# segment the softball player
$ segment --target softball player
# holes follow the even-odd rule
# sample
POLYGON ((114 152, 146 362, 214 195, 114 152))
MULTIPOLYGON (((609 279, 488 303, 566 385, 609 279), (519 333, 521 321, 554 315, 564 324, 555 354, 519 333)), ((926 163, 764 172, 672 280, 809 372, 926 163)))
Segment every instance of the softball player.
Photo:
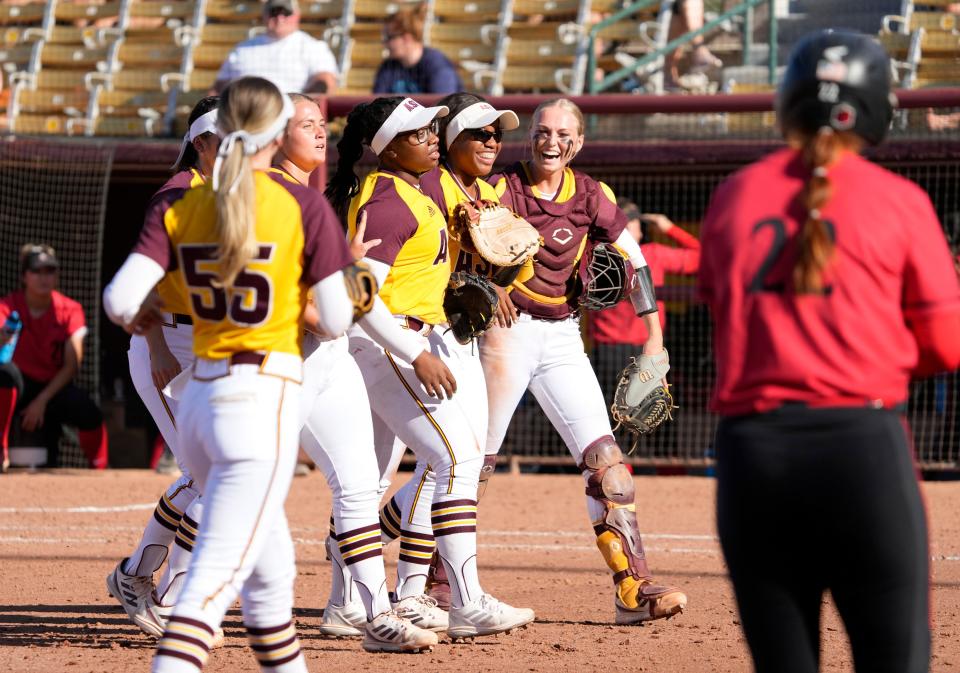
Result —
MULTIPOLYGON (((326 192, 353 232, 365 212, 368 232, 383 241, 364 258, 381 282, 380 296, 387 309, 377 306, 350 331, 350 350, 361 370, 374 413, 406 445, 434 468, 438 485, 431 506, 431 532, 415 536, 408 549, 431 556, 435 540, 453 587, 447 632, 454 638, 497 633, 524 625, 534 619, 532 610, 512 608, 482 591, 476 565, 476 491, 482 462, 486 420, 473 411, 484 396, 482 380, 474 377, 451 333, 445 337, 442 301, 450 273, 446 219, 434 202, 420 191, 420 176, 435 168, 439 158, 436 118, 448 114, 445 107, 425 108, 409 98, 378 98, 351 111, 339 145, 339 165, 326 192), (379 158, 379 166, 361 182, 352 171, 366 143, 379 158)), ((443 614, 421 594, 404 598, 401 592, 397 611, 425 628, 443 628, 443 614)), ((381 457, 381 466, 391 462, 381 457)))
POLYGON ((829 589, 849 635, 857 671, 915 673, 930 669, 929 554, 925 515, 903 411, 910 378, 956 368, 960 362, 960 289, 943 233, 927 194, 914 184, 859 157, 859 149, 882 141, 892 118, 889 59, 873 38, 855 33, 824 31, 803 38, 794 50, 777 96, 778 119, 789 145, 735 174, 715 191, 703 225, 700 288, 720 328, 713 332, 718 376, 711 406, 722 415, 716 436, 718 529, 756 671, 815 672, 819 667, 821 598, 829 589))
POLYGON ((293 546, 283 509, 297 454, 302 370, 299 321, 306 303, 306 286, 312 285, 322 331, 337 335, 349 325, 355 308, 344 288, 342 270, 353 262, 329 205, 316 193, 265 173, 295 106, 268 81, 253 77, 236 80, 223 92, 217 123, 222 138, 211 182, 191 190, 165 211, 149 214, 139 243, 104 293, 104 307, 113 320, 137 332, 153 319, 157 301, 149 291, 168 269, 177 268, 188 292, 195 325, 192 377, 184 388, 178 418, 182 459, 206 496, 205 510, 188 576, 152 662, 154 673, 201 670, 206 661, 214 631, 239 593, 242 597, 244 623, 261 669, 281 672, 307 671, 291 619, 295 570, 293 546))
POLYGON ((601 554, 614 575, 616 623, 629 624, 671 616, 683 610, 687 597, 676 588, 655 585, 644 554, 634 503, 634 482, 613 436, 603 394, 582 346, 576 295, 570 293, 580 257, 589 242, 614 242, 629 258, 638 275, 629 296, 638 315, 642 315, 650 335, 642 350, 649 355, 662 351, 662 335, 650 273, 636 241, 625 230, 626 220, 608 187, 567 166, 583 146, 583 118, 578 108, 565 98, 542 102, 533 115, 530 131, 532 161, 516 164, 491 179, 503 201, 539 230, 544 241, 531 266, 520 272, 504 302, 508 327, 495 326, 481 338, 480 353, 487 382, 490 420, 485 453, 495 455, 501 446, 512 414, 526 389, 530 389, 567 446, 586 482, 587 507, 601 554))
MULTIPOLYGON (((182 474, 162 496, 134 552, 119 562, 107 578, 108 592, 118 600, 133 622, 145 632, 156 637, 162 636, 166 617, 175 602, 187 570, 202 506, 198 489, 181 459, 175 422, 176 401, 162 392, 171 380, 193 364, 193 327, 185 292, 178 274, 167 274, 157 287, 167 313, 163 322, 143 335, 133 334, 128 353, 131 378, 137 392, 178 461, 182 474), (154 587, 153 576, 169 555, 169 561, 158 586, 154 587)), ((212 171, 219 143, 216 133, 217 97, 207 97, 198 102, 189 116, 189 129, 182 142, 180 154, 174 165, 176 172, 151 199, 146 211, 162 210, 181 198, 189 188, 202 184, 212 171)))
MULTIPOLYGON (((519 120, 515 112, 497 110, 482 98, 471 93, 456 93, 445 97, 438 104, 449 108, 449 114, 441 119, 439 132, 441 161, 439 169, 425 174, 421 181, 421 191, 432 198, 449 221, 458 203, 483 199, 496 202, 500 200, 493 186, 481 179, 490 173, 501 149, 502 132, 519 128, 519 120)), ((413 548, 412 540, 422 540, 431 534, 430 510, 423 504, 431 502, 434 493, 435 475, 424 461, 419 461, 413 476, 381 513, 381 518, 387 518, 394 507, 400 510, 399 524, 401 547, 398 565, 398 595, 410 596, 423 593, 426 584, 429 595, 443 608, 449 608, 450 590, 445 572, 435 553, 430 558, 413 548)), ((462 249, 458 241, 450 239, 450 258, 453 271, 463 271, 490 277, 496 270, 479 256, 462 249)), ((474 343, 466 346, 456 344, 474 379, 484 382, 484 375, 474 343)), ((496 455, 485 456, 477 495, 478 499, 496 464, 496 455)), ((485 396, 473 406, 474 414, 487 416, 487 405, 485 396)))
MULTIPOLYGON (((335 565, 333 576, 350 575, 356 580, 348 585, 351 590, 328 602, 321 627, 321 633, 338 636, 364 636, 363 647, 368 651, 419 651, 437 645, 438 639, 435 633, 419 628, 393 611, 387 592, 378 519, 380 473, 373 444, 373 432, 367 395, 359 369, 349 353, 345 334, 335 338, 307 332, 304 336, 304 375, 302 399, 300 444, 324 473, 333 494, 333 531, 327 542, 328 554, 335 565)), ((311 173, 325 161, 326 129, 319 106, 312 98, 299 94, 291 94, 295 109, 271 170, 301 184, 307 184, 311 173)))

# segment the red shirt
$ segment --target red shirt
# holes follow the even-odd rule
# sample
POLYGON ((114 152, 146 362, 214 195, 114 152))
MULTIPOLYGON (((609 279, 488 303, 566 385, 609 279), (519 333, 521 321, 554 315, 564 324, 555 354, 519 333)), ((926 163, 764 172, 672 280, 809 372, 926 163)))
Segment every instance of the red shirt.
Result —
POLYGON ((791 274, 797 254, 797 234, 806 215, 798 197, 810 173, 795 150, 785 148, 736 173, 716 190, 704 222, 701 239, 703 250, 699 278, 700 292, 712 309, 717 379, 711 408, 725 415, 767 411, 789 400, 834 406, 836 401, 895 404, 906 400, 910 375, 918 361, 918 347, 906 321, 960 310, 960 288, 943 232, 927 194, 915 184, 848 152, 829 168, 832 195, 820 212, 835 230, 836 252, 823 277, 830 291, 819 295, 795 295, 791 290, 791 274))
POLYGON ((33 317, 27 305, 24 290, 18 290, 0 299, 0 322, 5 321, 8 315, 15 310, 19 313, 23 325, 12 361, 25 376, 44 383, 50 381, 63 366, 64 345, 69 338, 79 330, 86 332, 85 316, 81 304, 56 291, 52 291, 52 302, 50 307, 41 317, 33 317))
MULTIPOLYGON (((665 233, 682 247, 678 248, 658 243, 646 243, 641 246, 641 250, 648 264, 655 289, 664 286, 666 273, 683 274, 693 274, 697 272, 700 258, 700 243, 697 238, 677 226, 673 226, 665 233)), ((626 299, 614 307, 601 311, 588 312, 588 334, 593 343, 643 345, 648 337, 646 325, 641 318, 637 316, 631 302, 626 299)), ((666 317, 664 301, 657 302, 661 327, 666 329, 666 317)))

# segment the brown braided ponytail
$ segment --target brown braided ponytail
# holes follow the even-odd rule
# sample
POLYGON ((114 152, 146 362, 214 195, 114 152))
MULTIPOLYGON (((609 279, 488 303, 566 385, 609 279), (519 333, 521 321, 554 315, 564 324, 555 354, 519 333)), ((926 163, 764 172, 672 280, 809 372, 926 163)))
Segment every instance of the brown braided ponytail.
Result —
POLYGON ((864 142, 857 136, 847 132, 836 132, 827 126, 814 134, 803 139, 800 149, 804 162, 811 170, 811 175, 799 196, 807 215, 798 237, 800 250, 793 272, 794 291, 799 294, 814 294, 822 292, 824 287, 823 272, 832 259, 835 251, 834 234, 820 213, 833 194, 833 186, 828 176, 827 168, 836 161, 843 150, 859 150, 864 142))

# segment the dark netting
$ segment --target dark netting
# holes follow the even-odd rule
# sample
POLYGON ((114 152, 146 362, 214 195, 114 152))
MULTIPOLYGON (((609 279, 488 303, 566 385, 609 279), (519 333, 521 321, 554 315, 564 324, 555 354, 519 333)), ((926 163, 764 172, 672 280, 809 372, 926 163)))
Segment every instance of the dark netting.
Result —
MULTIPOLYGON (((100 315, 100 268, 105 202, 113 155, 112 145, 70 142, 60 139, 45 141, 28 139, 0 142, 0 289, 6 295, 21 286, 18 252, 24 243, 41 243, 51 245, 56 251, 60 264, 59 291, 83 304, 88 330, 84 346, 84 354, 77 383, 99 400, 100 355, 98 339, 100 315)), ((87 467, 87 461, 71 435, 67 433, 60 459, 64 467, 87 467)))

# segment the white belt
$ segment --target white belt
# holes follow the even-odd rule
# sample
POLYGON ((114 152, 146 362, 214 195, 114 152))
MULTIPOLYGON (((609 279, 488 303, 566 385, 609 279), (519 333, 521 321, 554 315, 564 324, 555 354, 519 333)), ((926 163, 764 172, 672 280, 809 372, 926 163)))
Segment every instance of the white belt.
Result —
POLYGON ((280 352, 269 352, 261 354, 242 353, 231 357, 219 359, 197 358, 194 364, 193 377, 198 380, 207 381, 227 376, 235 367, 257 367, 259 374, 273 376, 291 380, 301 384, 303 376, 303 359, 298 355, 280 352), (255 357, 250 356, 259 356, 263 360, 258 364, 255 357))

